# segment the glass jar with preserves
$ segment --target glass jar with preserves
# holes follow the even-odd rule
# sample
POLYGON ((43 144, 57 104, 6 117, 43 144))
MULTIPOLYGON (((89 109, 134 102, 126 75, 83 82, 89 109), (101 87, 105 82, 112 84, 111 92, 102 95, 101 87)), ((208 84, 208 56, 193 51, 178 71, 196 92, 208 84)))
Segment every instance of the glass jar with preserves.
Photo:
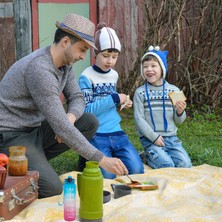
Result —
POLYGON ((28 169, 28 160, 25 154, 26 154, 26 147, 22 146, 10 146, 9 149, 9 154, 10 152, 9 159, 9 163, 8 174, 12 176, 22 176, 26 174, 28 169))

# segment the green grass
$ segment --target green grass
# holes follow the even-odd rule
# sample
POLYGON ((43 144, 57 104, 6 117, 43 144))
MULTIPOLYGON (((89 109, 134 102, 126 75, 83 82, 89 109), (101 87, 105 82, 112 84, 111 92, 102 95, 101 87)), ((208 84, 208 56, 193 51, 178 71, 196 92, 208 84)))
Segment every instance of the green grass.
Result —
MULTIPOLYGON (((188 117, 184 123, 178 126, 178 137, 182 140, 184 148, 186 149, 191 158, 193 165, 195 166, 203 164, 208 164, 216 166, 222 167, 222 120, 220 114, 205 114, 201 115, 194 111, 193 117, 188 117)), ((78 155, 72 149, 59 156, 49 161, 59 175, 67 172, 72 171, 77 169, 77 165, 78 155)), ((121 125, 124 130, 128 135, 131 141, 139 152, 143 150, 138 137, 136 133, 136 128, 133 116, 132 108, 131 110, 124 110, 120 112, 122 119, 121 125)))
POLYGON ((222 153, 222 120, 220 116, 208 115, 203 116, 199 115, 196 115, 192 118, 188 118, 182 125, 177 127, 179 128, 178 135, 183 142, 184 146, 189 154, 193 163, 193 165, 208 164, 222 167, 222 157, 221 159, 222 153))

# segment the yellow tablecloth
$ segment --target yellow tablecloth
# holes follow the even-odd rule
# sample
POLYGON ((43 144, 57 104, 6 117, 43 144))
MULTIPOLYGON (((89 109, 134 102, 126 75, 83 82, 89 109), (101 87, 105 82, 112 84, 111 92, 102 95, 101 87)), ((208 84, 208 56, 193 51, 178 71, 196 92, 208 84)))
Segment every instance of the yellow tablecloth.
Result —
MULTIPOLYGON (((189 222, 209 222, 222 221, 222 168, 206 165, 201 165, 190 169, 178 168, 166 168, 154 170, 146 169, 145 174, 133 175, 131 177, 136 180, 143 181, 157 181, 161 189, 167 179, 168 182, 165 189, 161 193, 161 190, 147 191, 133 190, 132 194, 118 199, 113 199, 113 193, 110 186, 111 183, 118 183, 117 181, 104 179, 104 189, 112 192, 111 202, 104 204, 104 213, 103 222, 189 222)), ((55 222, 63 221, 63 208, 57 204, 58 196, 37 200, 35 201, 10 221, 13 222, 55 222)), ((76 179, 77 172, 72 172, 61 176, 62 181, 67 175, 71 175, 76 179)), ((78 218, 79 198, 77 194, 77 222, 78 218)), ((125 176, 121 178, 128 182, 127 178, 125 176)))

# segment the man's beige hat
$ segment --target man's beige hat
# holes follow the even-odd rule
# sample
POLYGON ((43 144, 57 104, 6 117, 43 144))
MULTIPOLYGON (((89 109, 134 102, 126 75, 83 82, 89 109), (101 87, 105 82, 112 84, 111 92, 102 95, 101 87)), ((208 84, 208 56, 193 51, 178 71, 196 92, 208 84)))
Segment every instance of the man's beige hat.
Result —
POLYGON ((88 19, 82 16, 73 13, 69 13, 65 18, 63 22, 58 22, 57 20, 56 24, 57 28, 58 28, 66 32, 79 38, 84 41, 89 45, 95 49, 97 49, 94 43, 94 39, 95 27, 94 23, 92 22, 88 19))

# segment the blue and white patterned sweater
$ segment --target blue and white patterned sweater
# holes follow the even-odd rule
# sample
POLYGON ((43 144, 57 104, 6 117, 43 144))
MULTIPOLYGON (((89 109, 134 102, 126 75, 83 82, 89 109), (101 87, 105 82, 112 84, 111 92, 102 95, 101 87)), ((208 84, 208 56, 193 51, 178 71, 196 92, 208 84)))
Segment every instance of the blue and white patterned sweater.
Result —
POLYGON ((79 80, 79 84, 85 98, 86 103, 86 107, 85 112, 89 112, 94 114, 98 119, 99 123, 99 127, 96 134, 100 133, 110 135, 116 134, 123 133, 120 124, 121 119, 117 111, 116 107, 120 102, 118 94, 116 90, 116 87, 118 79, 118 74, 115 70, 111 69, 107 72, 104 72, 95 65, 86 68, 80 76, 79 80))
POLYGON ((164 114, 163 97, 163 86, 155 86, 148 83, 148 92, 149 96, 150 104, 152 110, 150 113, 150 110, 147 97, 145 84, 141 86, 135 91, 133 103, 134 107, 134 116, 136 123, 139 137, 143 136, 147 138, 153 142, 160 136, 158 135, 165 136, 172 136, 176 135, 177 131, 177 127, 176 127, 175 123, 181 123, 185 121, 186 115, 185 110, 179 117, 177 114, 175 108, 173 108, 172 104, 169 98, 169 92, 178 91, 180 90, 177 87, 165 81, 164 99, 165 107, 165 116, 167 124, 167 130, 164 129, 164 117, 163 112, 164 114), (151 112, 153 117, 153 121, 152 123, 151 112), (155 129, 153 128, 155 124, 155 129))

